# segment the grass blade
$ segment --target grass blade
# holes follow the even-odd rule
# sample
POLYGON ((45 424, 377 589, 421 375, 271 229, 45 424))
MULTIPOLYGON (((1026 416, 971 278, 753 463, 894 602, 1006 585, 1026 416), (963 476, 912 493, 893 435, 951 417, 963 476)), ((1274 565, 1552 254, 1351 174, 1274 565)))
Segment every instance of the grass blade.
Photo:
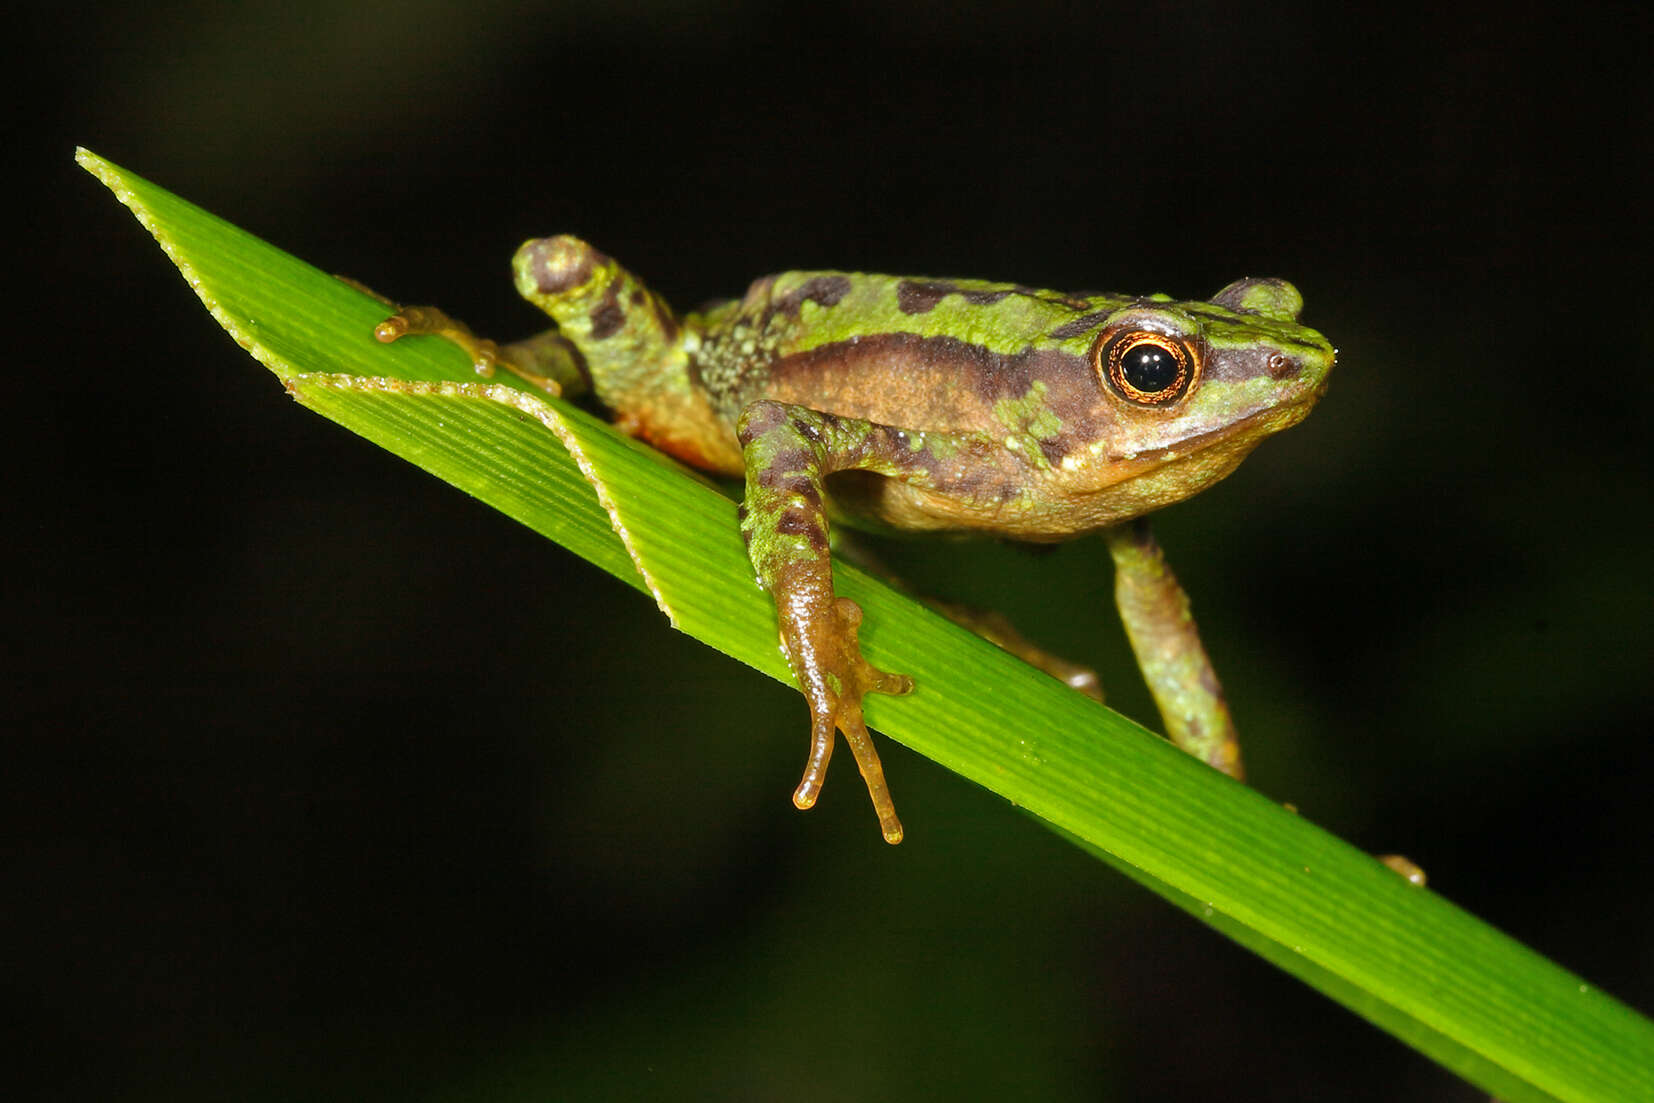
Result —
MULTIPOLYGON (((1029 811, 1129 876, 1505 1101, 1654 1099, 1654 1024, 1430 891, 1412 887, 1365 854, 1179 752, 1124 718, 1097 706, 852 568, 839 565, 837 584, 867 610, 862 642, 875 665, 913 674, 919 688, 910 698, 868 700, 868 721, 881 731, 1029 811)), ((440 341, 410 340, 385 348, 370 336, 383 304, 84 150, 77 156, 151 231, 220 324, 302 403, 476 496, 654 597, 676 627, 773 677, 786 680, 768 600, 752 583, 730 498, 585 413, 507 380, 479 381, 461 353, 440 341)))

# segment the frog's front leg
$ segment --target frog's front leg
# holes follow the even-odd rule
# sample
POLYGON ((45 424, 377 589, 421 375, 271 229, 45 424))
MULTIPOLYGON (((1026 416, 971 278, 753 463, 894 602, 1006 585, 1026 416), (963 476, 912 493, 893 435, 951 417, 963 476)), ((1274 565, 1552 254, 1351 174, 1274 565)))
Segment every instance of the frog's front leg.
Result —
POLYGON ((1137 660, 1174 744, 1237 780, 1243 776, 1239 742, 1223 691, 1199 637, 1186 594, 1169 567, 1145 519, 1108 528, 1105 535, 1116 569, 1116 602, 1137 660))
POLYGON ((900 843, 902 833, 877 752, 863 720, 862 697, 870 692, 898 695, 911 691, 912 678, 877 670, 862 657, 857 636, 863 613, 855 601, 834 595, 823 482, 830 472, 854 468, 883 469, 890 431, 881 426, 772 401, 757 401, 747 407, 736 427, 746 469, 746 497, 741 510, 742 532, 760 584, 771 593, 776 606, 782 646, 811 710, 812 743, 805 771, 792 799, 799 809, 812 808, 822 787, 837 730, 844 734, 867 787, 887 842, 900 843))

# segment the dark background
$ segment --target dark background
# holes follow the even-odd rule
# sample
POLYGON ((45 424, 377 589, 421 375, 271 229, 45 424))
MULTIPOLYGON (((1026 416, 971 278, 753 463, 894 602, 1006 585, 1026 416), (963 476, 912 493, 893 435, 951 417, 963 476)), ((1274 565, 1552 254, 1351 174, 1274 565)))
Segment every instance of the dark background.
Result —
MULTIPOLYGON (((1316 415, 1158 525, 1229 688, 1256 786, 1363 847, 1412 855, 1447 896, 1644 1011, 1654 1008, 1650 822, 1650 319, 1647 271, 1650 23, 1634 6, 1455 6, 1361 18, 1332 5, 956 5, 566 4, 283 3, 44 8, 13 31, 28 92, 13 108, 13 270, 6 587, 11 687, 3 855, 6 1004, 53 1098, 599 1098, 1478 1099, 1480 1093, 1077 852, 993 797, 884 740, 909 839, 887 849, 845 758, 811 815, 787 803, 805 750, 798 695, 671 631, 643 596, 295 404, 212 323, 148 237, 70 157, 82 143, 311 261, 509 338, 538 324, 509 288, 506 258, 530 234, 581 232, 686 307, 788 267, 840 267, 1204 296, 1243 273, 1291 277, 1342 358, 1316 415)), ((899 570, 932 592, 999 607, 1056 650, 1100 667, 1118 708, 1151 717, 1110 607, 1107 556, 1094 538, 1037 558, 1008 547, 890 549, 899 570)))

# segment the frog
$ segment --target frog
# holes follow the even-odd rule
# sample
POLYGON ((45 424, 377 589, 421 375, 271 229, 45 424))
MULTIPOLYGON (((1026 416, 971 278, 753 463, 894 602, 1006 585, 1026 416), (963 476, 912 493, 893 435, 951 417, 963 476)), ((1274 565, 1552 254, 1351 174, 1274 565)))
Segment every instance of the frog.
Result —
MULTIPOLYGON (((1046 545, 1101 531, 1115 566, 1115 605, 1172 742, 1233 778, 1244 776, 1234 722, 1190 613, 1189 601, 1149 528, 1145 515, 1198 493, 1227 476, 1263 439, 1302 421, 1324 393, 1337 353, 1324 336, 1298 322, 1304 300, 1293 285, 1279 278, 1238 278, 1206 300, 1177 300, 1165 294, 1063 293, 1022 284, 963 278, 898 277, 851 271, 788 271, 755 279, 743 295, 680 314, 626 268, 578 237, 563 235, 525 241, 511 260, 516 290, 555 323, 537 336, 505 344, 481 337, 436 307, 401 307, 373 331, 380 342, 430 336, 461 346, 484 377, 502 368, 555 396, 591 395, 621 430, 700 470, 745 481, 738 523, 757 582, 773 598, 780 647, 809 707, 811 744, 793 804, 809 810, 819 798, 837 737, 843 735, 870 795, 885 841, 898 844, 905 834, 862 710, 868 694, 907 695, 913 678, 877 668, 861 654, 862 608, 834 590, 832 525, 898 534, 956 534, 1046 545)), ((1054 673, 1072 671, 1008 630, 988 637, 1054 673)))

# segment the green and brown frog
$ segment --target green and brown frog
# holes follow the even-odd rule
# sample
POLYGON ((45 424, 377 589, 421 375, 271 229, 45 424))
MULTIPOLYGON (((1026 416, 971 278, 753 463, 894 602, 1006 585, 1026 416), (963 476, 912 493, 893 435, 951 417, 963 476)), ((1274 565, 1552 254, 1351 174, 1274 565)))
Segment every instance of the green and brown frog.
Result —
POLYGON ((555 320, 557 328, 518 344, 495 345, 431 308, 404 309, 375 330, 380 340, 427 333, 461 344, 484 374, 499 365, 559 395, 592 392, 624 430, 698 468, 746 479, 740 526, 759 582, 774 598, 783 649, 810 708, 813 742, 794 804, 809 809, 820 792, 837 731, 847 737, 889 843, 903 834, 861 709, 865 693, 905 694, 913 680, 872 667, 858 649, 861 608, 833 590, 829 521, 885 531, 977 533, 1021 541, 1052 542, 1103 529, 1117 570, 1117 604, 1172 741, 1234 777, 1242 770, 1233 725, 1179 587, 1140 517, 1205 489, 1232 471, 1261 439, 1303 419, 1323 392, 1336 355, 1326 338, 1296 322, 1303 302, 1291 284, 1275 279, 1238 279, 1207 301, 1175 301, 1164 295, 1064 294, 1015 284, 832 272, 790 272, 758 279, 743 297, 680 316, 628 271, 580 239, 561 236, 525 242, 513 259, 517 289, 555 320))

